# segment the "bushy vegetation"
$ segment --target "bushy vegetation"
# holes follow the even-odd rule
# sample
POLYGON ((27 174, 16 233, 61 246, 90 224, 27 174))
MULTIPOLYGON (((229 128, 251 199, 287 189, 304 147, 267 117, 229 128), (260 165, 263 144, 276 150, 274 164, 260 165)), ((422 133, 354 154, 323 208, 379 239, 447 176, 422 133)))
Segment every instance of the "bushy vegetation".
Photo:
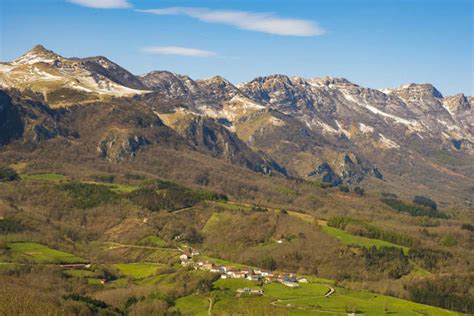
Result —
POLYGON ((93 175, 92 177, 95 181, 107 183, 113 183, 115 179, 115 177, 114 175, 106 174, 96 174, 98 175, 93 175))
POLYGON ((12 219, 6 218, 4 219, 0 219, 0 234, 8 234, 21 232, 27 229, 26 228, 26 227, 20 223, 12 219))
POLYGON ((136 204, 155 212, 162 210, 174 211, 196 205, 198 202, 206 200, 215 201, 227 201, 227 196, 210 191, 190 189, 169 181, 155 180, 147 185, 146 187, 131 192, 128 196, 129 199, 136 204))
POLYGON ((402 212, 410 214, 412 216, 425 216, 435 218, 442 218, 444 219, 449 217, 444 213, 432 208, 433 207, 427 207, 419 205, 408 204, 404 202, 397 199, 387 198, 383 198, 382 201, 387 205, 398 212, 402 212))
POLYGON ((67 300, 71 300, 77 302, 85 303, 90 310, 89 313, 93 315, 125 315, 125 313, 119 309, 110 306, 104 302, 100 300, 95 299, 88 296, 74 293, 72 294, 63 295, 63 299, 67 300))
POLYGON ((441 263, 452 258, 452 254, 441 250, 425 248, 416 247, 409 250, 409 257, 413 260, 419 264, 424 268, 432 271, 438 267, 441 263))
POLYGON ((12 169, 8 167, 0 167, 0 182, 13 181, 19 179, 19 177, 15 170, 12 169))
POLYGON ((354 193, 360 196, 363 196, 365 194, 365 190, 361 187, 358 187, 358 186, 354 188, 354 193))
POLYGON ((112 191, 106 186, 77 182, 71 182, 62 185, 61 188, 69 194, 73 201, 73 206, 84 209, 92 208, 104 203, 108 203, 113 201, 117 199, 118 195, 112 191))
POLYGON ((411 285, 408 287, 411 299, 417 302, 437 306, 444 308, 455 310, 469 314, 474 314, 474 298, 473 293, 469 291, 474 287, 474 276, 457 277, 448 276, 431 279, 423 280, 411 285))
POLYGON ((410 267, 408 257, 404 255, 403 250, 393 247, 382 247, 380 248, 372 247, 368 249, 362 247, 363 251, 366 265, 368 270, 377 270, 386 273, 388 277, 396 279, 402 277, 410 272, 410 267))
POLYGON ((413 200, 414 203, 428 208, 433 210, 437 210, 437 204, 431 198, 423 196, 415 196, 413 200))
POLYGON ((129 193, 128 197, 132 202, 142 207, 154 212, 158 211, 162 209, 166 209, 167 206, 169 206, 159 194, 153 189, 146 188, 142 188, 129 193))
POLYGON ((462 229, 467 230, 471 232, 474 232, 474 225, 470 224, 462 224, 462 229))

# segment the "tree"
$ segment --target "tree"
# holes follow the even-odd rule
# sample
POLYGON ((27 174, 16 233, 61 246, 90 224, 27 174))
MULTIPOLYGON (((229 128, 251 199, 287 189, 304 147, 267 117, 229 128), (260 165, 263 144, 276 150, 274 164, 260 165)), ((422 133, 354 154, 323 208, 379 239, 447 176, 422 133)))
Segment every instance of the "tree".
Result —
POLYGON ((267 257, 263 259, 261 263, 261 267, 265 269, 273 271, 274 270, 277 268, 277 264, 274 258, 272 257, 267 257))
POLYGON ((15 170, 12 169, 8 167, 0 167, 0 182, 14 181, 15 180, 19 179, 19 177, 15 170))
POLYGON ((349 191, 349 187, 346 185, 340 185, 339 187, 339 191, 346 193, 350 192, 349 191))
POLYGON ((360 196, 363 196, 365 194, 365 190, 362 188, 357 186, 357 187, 354 188, 354 193, 360 196))

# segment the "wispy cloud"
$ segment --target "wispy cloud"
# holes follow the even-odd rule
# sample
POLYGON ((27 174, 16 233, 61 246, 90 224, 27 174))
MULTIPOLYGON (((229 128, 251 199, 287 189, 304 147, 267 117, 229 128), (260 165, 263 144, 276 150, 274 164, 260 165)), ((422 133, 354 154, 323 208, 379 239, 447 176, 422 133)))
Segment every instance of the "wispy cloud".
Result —
POLYGON ((129 8, 133 6, 126 0, 67 0, 68 2, 87 7, 97 8, 104 9, 125 8, 129 8))
POLYGON ((241 29, 261 32, 280 35, 293 36, 315 36, 324 34, 325 30, 313 21, 300 19, 284 18, 279 17, 271 13, 258 13, 245 11, 227 10, 213 10, 206 8, 180 7, 172 7, 168 8, 139 10, 136 11, 161 15, 184 15, 195 18, 205 22, 231 25, 241 29))
POLYGON ((218 56, 215 52, 204 50, 192 48, 172 46, 167 46, 163 47, 148 47, 142 48, 143 52, 154 54, 171 55, 175 55, 193 57, 209 57, 218 56))

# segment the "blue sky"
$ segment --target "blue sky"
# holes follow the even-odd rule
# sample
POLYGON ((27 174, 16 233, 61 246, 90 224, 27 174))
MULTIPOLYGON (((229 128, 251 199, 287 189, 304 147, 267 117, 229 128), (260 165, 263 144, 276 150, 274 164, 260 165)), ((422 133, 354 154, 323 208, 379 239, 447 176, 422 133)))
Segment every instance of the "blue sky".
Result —
POLYGON ((236 83, 250 80, 254 77, 278 73, 309 78, 329 75, 347 78, 355 83, 374 88, 392 87, 411 82, 431 82, 446 96, 461 92, 474 96, 473 0, 293 0, 289 1, 267 0, 186 1, 182 0, 0 0, 0 60, 6 61, 14 59, 38 43, 66 57, 80 57, 104 55, 137 75, 153 70, 166 70, 189 75, 196 80, 218 74, 236 83))

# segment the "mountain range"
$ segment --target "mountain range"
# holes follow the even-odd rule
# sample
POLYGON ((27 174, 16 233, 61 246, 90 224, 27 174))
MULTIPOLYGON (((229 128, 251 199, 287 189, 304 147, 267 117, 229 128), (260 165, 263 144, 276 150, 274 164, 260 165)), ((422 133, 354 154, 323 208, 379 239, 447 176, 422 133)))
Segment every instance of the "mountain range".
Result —
MULTIPOLYGON (((217 169, 232 173, 247 169, 254 173, 316 182, 331 186, 363 186, 372 191, 393 191, 403 196, 416 192, 438 198, 447 203, 471 207, 474 187, 474 116, 472 111, 474 97, 462 95, 444 96, 431 84, 406 84, 397 88, 373 89, 355 84, 344 78, 325 77, 308 79, 277 74, 254 79, 236 86, 219 75, 202 81, 167 71, 153 71, 138 77, 105 57, 65 58, 39 45, 13 61, 0 63, 0 158, 9 162, 34 160, 38 165, 74 161, 113 167, 120 164, 131 164, 144 171, 156 167, 156 160, 173 175, 205 167, 211 178, 217 169)), ((209 182, 197 174, 197 185, 209 182)))

